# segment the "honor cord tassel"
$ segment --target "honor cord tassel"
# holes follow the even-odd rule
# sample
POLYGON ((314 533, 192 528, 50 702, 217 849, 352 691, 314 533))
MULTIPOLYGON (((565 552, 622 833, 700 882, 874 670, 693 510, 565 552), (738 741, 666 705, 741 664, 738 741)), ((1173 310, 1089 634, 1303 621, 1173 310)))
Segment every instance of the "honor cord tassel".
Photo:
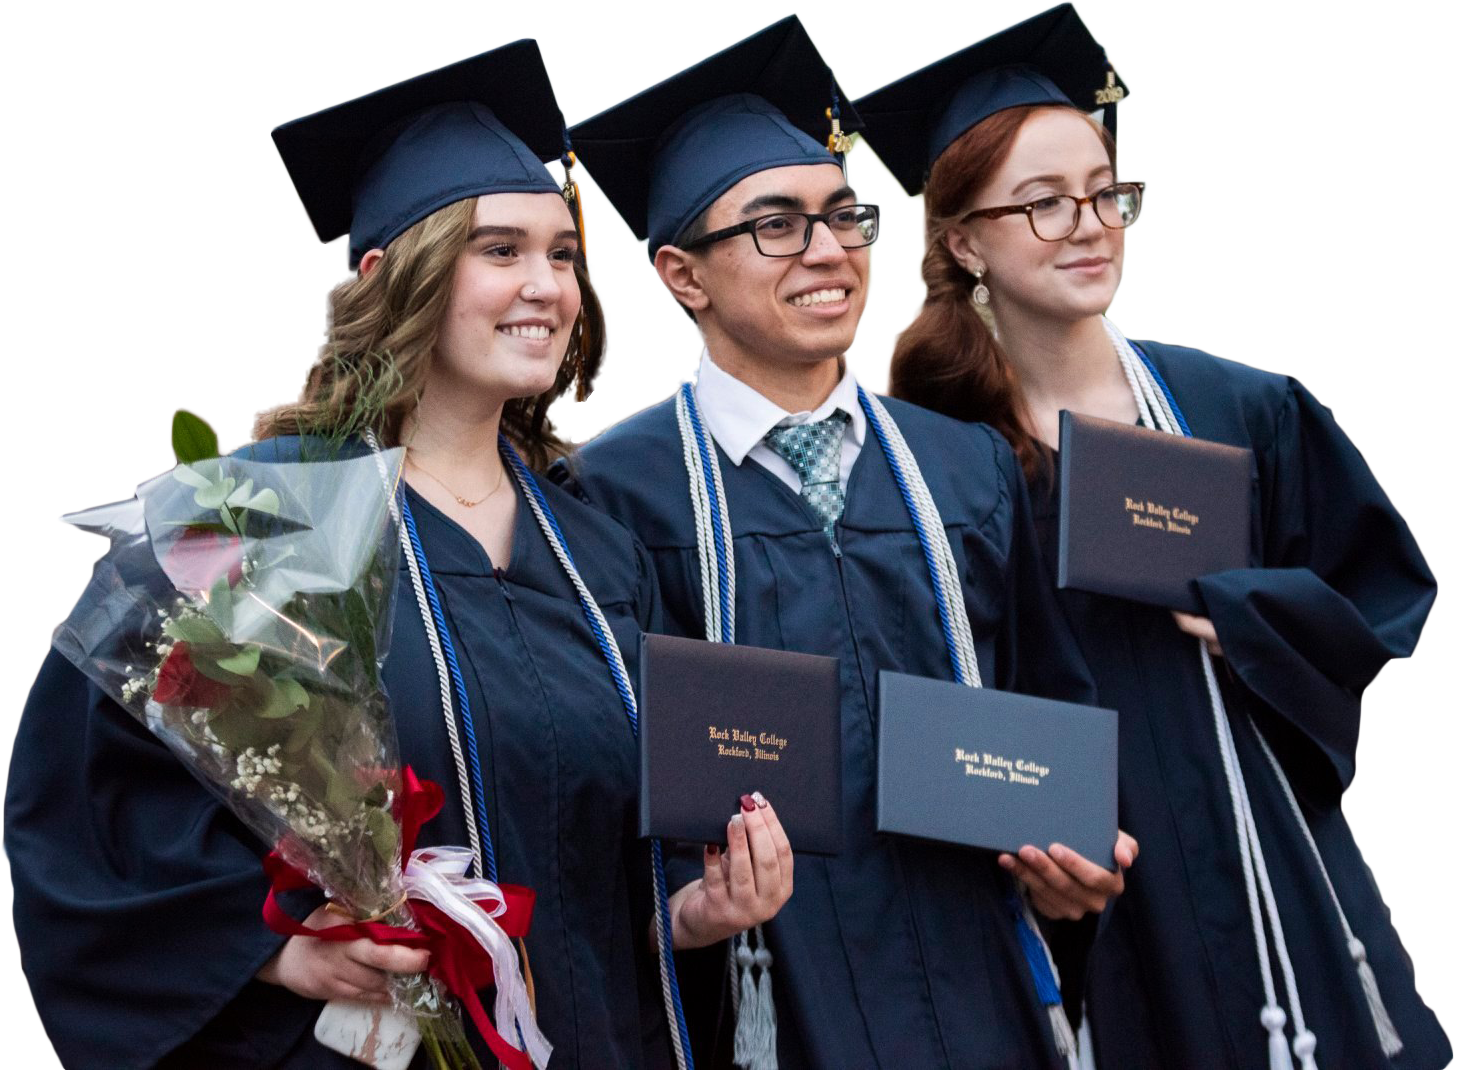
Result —
MULTIPOLYGON (((1271 1057, 1274 1062, 1284 1058, 1288 1068, 1294 1050, 1303 1070, 1315 1070, 1316 1038, 1303 1019, 1296 983, 1255 827, 1242 770, 1231 739, 1221 746, 1237 818, 1237 832, 1241 834, 1243 854, 1249 853, 1265 898, 1266 913, 1271 922, 1296 1032, 1289 1051, 1272 1036, 1271 1057)), ((1247 719, 1327 888, 1384 1054, 1392 1056, 1403 1050, 1403 1044, 1382 997, 1365 948, 1352 930, 1304 814, 1280 762, 1253 719, 1247 719)), ((1145 426, 1178 435, 1193 436, 1182 413, 1157 368, 1104 317, 1104 325, 1123 366, 1145 426)), ((1224 718, 1224 731, 1228 738, 1229 726, 1207 647, 1202 650, 1207 685, 1217 719, 1224 718)), ((1250 898, 1264 974, 1267 954, 1257 898, 1252 887, 1250 898)), ((1285 1016, 1275 1004, 1274 989, 1268 988, 1268 998, 1261 1020, 1269 1031, 1278 1017, 1284 1026, 1285 1016)))
POLYGON ((1364 945, 1355 935, 1337 896, 1333 884, 1298 801, 1283 770, 1258 726, 1252 720, 1251 725, 1260 748, 1266 756, 1278 783, 1318 866, 1344 933, 1346 945, 1356 970, 1384 1054, 1392 1057, 1403 1050, 1402 1041, 1383 1000, 1364 945))
POLYGON ((772 956, 766 947, 761 927, 756 926, 735 939, 731 953, 733 965, 740 974, 734 1042, 734 1064, 744 1070, 777 1070, 777 1031, 770 970, 772 956), (749 947, 748 940, 750 933, 755 939, 755 947, 749 947))
MULTIPOLYGON (((697 535, 699 565, 703 593, 704 637, 708 642, 731 643, 735 641, 734 556, 732 535, 720 466, 716 463, 715 445, 699 414, 692 385, 685 383, 674 399, 697 535)), ((773 956, 766 946, 760 926, 733 937, 729 945, 730 992, 734 1009, 735 1025, 733 1063, 748 1070, 772 1070, 777 1067, 777 1020, 770 973, 773 956), (758 950, 747 946, 751 934, 758 950), (760 974, 755 983, 753 969, 760 974)))
MULTIPOLYGON (((978 688, 982 684, 957 566, 938 511, 909 447, 889 413, 866 391, 858 387, 858 399, 877 437, 923 549, 955 682, 978 688)), ((732 539, 713 442, 697 410, 693 386, 686 383, 674 398, 698 536, 708 640, 731 642, 734 611, 731 590, 733 570, 732 539)), ((1060 999, 1056 969, 1029 905, 1023 901, 1017 882, 1015 894, 1022 925, 1017 930, 1027 960, 1044 961, 1050 984, 1036 987, 1049 1018, 1055 1047, 1073 1070, 1077 1068, 1075 1039, 1060 999)))

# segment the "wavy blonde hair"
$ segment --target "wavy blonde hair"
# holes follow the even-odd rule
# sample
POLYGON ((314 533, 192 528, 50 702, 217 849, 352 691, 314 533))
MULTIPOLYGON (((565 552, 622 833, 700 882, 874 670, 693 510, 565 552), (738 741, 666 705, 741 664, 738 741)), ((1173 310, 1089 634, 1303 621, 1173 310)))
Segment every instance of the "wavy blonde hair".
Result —
MULTIPOLYGON (((262 412, 252 431, 257 439, 287 434, 318 436, 334 446, 367 429, 388 445, 398 445, 400 428, 415 408, 431 368, 440 327, 449 302, 454 271, 472 230, 477 198, 467 198, 437 210, 390 241, 376 270, 349 278, 330 292, 328 333, 297 402, 262 412)), ((586 384, 592 381, 603 357, 605 338, 602 311, 588 278, 582 252, 574 265, 581 295, 581 309, 554 385, 541 395, 509 401, 504 407, 501 428, 533 468, 541 470, 569 451, 569 445, 556 435, 547 414, 552 403, 569 388, 582 364, 586 384)))

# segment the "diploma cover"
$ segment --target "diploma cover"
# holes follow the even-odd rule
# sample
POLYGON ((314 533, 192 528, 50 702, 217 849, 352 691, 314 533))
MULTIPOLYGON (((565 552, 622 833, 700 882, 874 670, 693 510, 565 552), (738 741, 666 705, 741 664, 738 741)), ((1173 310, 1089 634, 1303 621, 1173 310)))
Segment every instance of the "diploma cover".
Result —
POLYGON ((642 836, 725 845, 727 820, 739 809, 739 796, 758 790, 772 803, 796 852, 835 855, 842 845, 839 663, 833 658, 650 634, 642 638, 641 677, 639 831, 642 836))
POLYGON ((878 736, 877 827, 880 831, 1011 853, 1028 844, 1043 849, 1060 842, 1105 869, 1116 870, 1113 852, 1117 835, 1117 715, 1115 711, 885 671, 879 674, 880 711, 878 736))
POLYGON ((1255 469, 1252 451, 1062 411, 1060 429, 1061 474, 1058 585, 1199 614, 1206 611, 1192 583, 1201 576, 1251 565, 1251 496, 1255 469))

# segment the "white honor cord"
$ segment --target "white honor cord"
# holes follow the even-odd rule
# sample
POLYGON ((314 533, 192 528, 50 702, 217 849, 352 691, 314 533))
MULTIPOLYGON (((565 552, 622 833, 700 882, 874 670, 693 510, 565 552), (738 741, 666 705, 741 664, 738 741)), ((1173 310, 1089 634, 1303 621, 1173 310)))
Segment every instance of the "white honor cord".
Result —
MULTIPOLYGON (((547 543, 572 584, 587 618, 591 621, 609 649, 618 653, 607 662, 617 676, 623 695, 634 696, 634 691, 613 633, 602 610, 587 587, 560 539, 556 534, 539 497, 535 492, 522 465, 509 465, 534 515, 547 543)), ((664 1004, 677 1070, 688 1070, 673 995, 674 980, 667 965, 671 960, 667 927, 658 921, 654 927, 657 933, 659 970, 664 1004)), ((660 870, 653 854, 652 865, 653 902, 659 912, 662 896, 660 870)))
MULTIPOLYGON (((1314 1070, 1315 1037, 1305 1030, 1294 973, 1283 939, 1273 891, 1261 857, 1261 850, 1222 696, 1207 643, 1199 641, 1203 674, 1210 700, 1218 744, 1234 818, 1265 1000, 1259 1020, 1268 1033, 1269 1070, 1291 1070, 1291 1052, 1284 1033, 1286 1014, 1277 1000, 1262 909, 1272 920, 1277 953, 1297 1034, 1297 1051, 1305 1070, 1314 1070)), ((1153 377, 1121 332, 1104 317, 1103 323, 1134 394, 1144 427, 1182 436, 1183 432, 1153 377)))
POLYGON ((389 501, 389 511, 395 522, 402 554, 407 565, 436 670, 443 715, 458 780, 458 785, 469 845, 472 850, 472 867, 475 878, 484 878, 481 846, 473 802, 471 785, 461 742, 458 721, 452 700, 449 676, 444 656, 429 606, 423 577, 399 508, 398 480, 391 480, 383 459, 379 442, 373 431, 366 428, 363 436, 373 452, 389 501))
MULTIPOLYGON (((1207 645, 1201 643, 1206 682, 1217 721, 1223 720, 1226 740, 1221 747, 1242 846, 1243 861, 1253 861, 1272 927, 1296 1031, 1294 1047, 1305 1068, 1314 1066, 1312 1058, 1316 1038, 1306 1028, 1289 954, 1286 949, 1274 897, 1257 834, 1241 767, 1229 731, 1229 723, 1207 645)), ((1383 1052, 1392 1057, 1404 1048, 1385 1006, 1364 947, 1353 932, 1304 815, 1282 766, 1252 718, 1247 718, 1322 876, 1345 936, 1383 1052)), ((1161 385, 1120 331, 1104 318, 1105 328, 1127 376, 1145 426, 1180 435, 1185 434, 1161 385)), ((1262 1023, 1278 1018, 1280 1012, 1275 1001, 1255 884, 1247 881, 1267 997, 1262 1023)))
MULTIPOLYGON (((865 393, 883 438, 891 445, 900 475, 917 509, 922 530, 934 548, 934 557, 942 573, 940 587, 944 604, 942 608, 951 631, 960 664, 956 667, 964 683, 975 688, 983 686, 955 559, 935 503, 911 451, 891 415, 872 394, 865 393)), ((675 399, 700 543, 706 530, 711 538, 713 519, 702 473, 698 434, 705 436, 716 479, 716 454, 704 426, 693 427, 683 402, 687 387, 675 399)), ((1064 1007, 1059 1003, 1046 1007, 1058 1050, 1073 1069, 1076 1065, 1076 1046, 1064 1007)), ((1059 988, 1059 974, 1021 884, 1016 880, 1016 892, 1024 919, 1036 936, 1059 988)), ((730 592, 734 579, 731 538, 725 499, 719 481, 717 497, 720 513, 717 520, 727 553, 730 592)), ((708 620, 717 619, 712 607, 722 602, 715 575, 710 581, 703 569, 703 594, 708 620)), ((710 552, 699 546, 699 555, 710 552)))
MULTIPOLYGON (((694 388, 689 385, 678 391, 674 401, 696 530, 704 615, 705 641, 720 643, 736 635, 734 584, 735 560, 729 513, 715 442, 699 418, 692 420, 696 405, 694 388), (729 597, 724 600, 719 575, 727 576, 729 597), (710 472, 714 490, 710 498, 707 480, 710 472), (712 507, 714 497, 718 506, 715 513, 712 507), (717 544, 720 535, 722 544, 721 554, 717 544)), ((770 974, 773 958, 766 946, 760 925, 729 939, 727 965, 735 1022, 733 1064, 745 1070, 770 1070, 777 1067, 777 1025, 770 974), (760 976, 756 984, 752 973, 756 968, 760 976), (751 935, 755 947, 748 946, 751 935)))
POLYGON ((683 444, 684 458, 698 539, 698 552, 704 597, 705 639, 711 642, 722 642, 725 630, 730 636, 734 629, 734 598, 725 603, 718 593, 719 564, 715 535, 721 533, 724 550, 723 563, 730 578, 734 572, 733 547, 725 494, 720 468, 716 463, 716 446, 704 425, 700 430, 704 442, 699 445, 698 430, 693 424, 686 403, 685 392, 679 392, 676 398, 676 413, 683 444), (718 506, 718 514, 715 518, 710 508, 702 460, 702 445, 710 462, 718 506), (719 531, 713 530, 715 521, 719 531))
MULTIPOLYGON (((882 438, 891 445, 901 476, 917 510, 923 531, 935 550, 933 555, 942 571, 940 587, 959 662, 958 673, 965 685, 976 688, 983 686, 956 562, 933 497, 922 475, 911 450, 888 410, 870 393, 863 391, 877 422, 882 438)), ((1057 1049, 1073 1070, 1077 1069, 1077 1044, 1063 1003, 1054 1003, 1046 1007, 1057 1049)), ((1060 984, 1059 972, 1029 900, 1025 886, 1017 879, 1014 886, 1022 915, 1040 945, 1058 989, 1060 984)))

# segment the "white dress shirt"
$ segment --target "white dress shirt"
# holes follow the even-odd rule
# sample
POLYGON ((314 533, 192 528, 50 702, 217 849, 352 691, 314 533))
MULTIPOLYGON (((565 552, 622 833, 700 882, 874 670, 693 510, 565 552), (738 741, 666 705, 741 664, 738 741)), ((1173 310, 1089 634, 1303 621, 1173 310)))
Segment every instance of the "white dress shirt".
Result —
POLYGON ((839 409, 850 416, 840 441, 840 484, 844 488, 864 440, 867 419, 857 397, 857 384, 853 372, 846 367, 838 384, 824 402, 812 411, 789 413, 745 383, 718 367, 704 348, 695 384, 696 403, 709 433, 735 466, 749 458, 771 471, 796 493, 801 492, 800 474, 765 442, 764 437, 774 427, 820 422, 839 409))

